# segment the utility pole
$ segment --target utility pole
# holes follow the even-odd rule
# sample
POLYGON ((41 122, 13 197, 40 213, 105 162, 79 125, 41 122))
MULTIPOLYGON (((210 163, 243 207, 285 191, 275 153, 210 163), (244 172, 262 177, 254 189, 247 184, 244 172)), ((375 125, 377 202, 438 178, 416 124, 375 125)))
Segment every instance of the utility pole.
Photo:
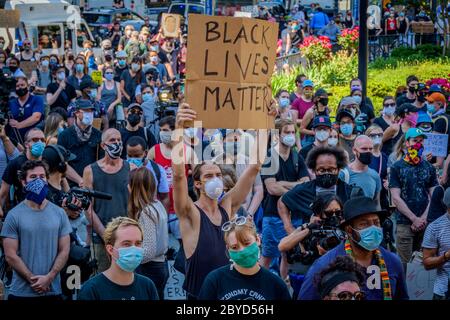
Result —
POLYGON ((367 76, 368 70, 367 72, 368 64, 368 39, 367 16, 368 0, 360 0, 359 7, 359 40, 358 63, 358 78, 362 81, 363 87, 363 100, 367 95, 367 76))

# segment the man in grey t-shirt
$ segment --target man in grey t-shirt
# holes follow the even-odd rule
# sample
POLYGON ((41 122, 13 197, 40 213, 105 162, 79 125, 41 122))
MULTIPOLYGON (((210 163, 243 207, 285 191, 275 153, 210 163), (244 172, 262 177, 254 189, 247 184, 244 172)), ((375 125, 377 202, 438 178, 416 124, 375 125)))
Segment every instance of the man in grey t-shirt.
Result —
POLYGON ((68 258, 70 247, 70 234, 72 230, 67 216, 64 210, 45 199, 48 189, 47 181, 48 173, 46 165, 43 161, 26 161, 22 167, 20 178, 26 192, 26 199, 20 203, 8 213, 0 235, 3 239, 3 243, 7 262, 13 268, 13 276, 8 298, 9 300, 28 299, 33 298, 60 299, 61 293, 61 286, 59 273, 66 263, 68 258))
POLYGON ((340 171, 338 178, 350 185, 359 187, 363 190, 366 197, 379 201, 381 186, 381 179, 377 172, 369 167, 372 158, 373 148, 373 142, 368 136, 360 135, 354 140, 353 152, 356 158, 348 166, 340 171))

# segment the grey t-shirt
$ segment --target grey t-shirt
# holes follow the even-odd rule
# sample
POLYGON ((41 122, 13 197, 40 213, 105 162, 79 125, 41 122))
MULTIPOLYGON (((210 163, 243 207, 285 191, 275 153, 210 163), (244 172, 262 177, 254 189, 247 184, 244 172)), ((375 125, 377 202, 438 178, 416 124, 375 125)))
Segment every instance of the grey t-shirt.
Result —
MULTIPOLYGON (((49 201, 43 210, 35 210, 29 207, 24 200, 8 213, 0 235, 1 237, 15 239, 19 241, 18 255, 30 271, 35 275, 46 275, 52 268, 58 253, 58 242, 60 238, 70 234, 72 230, 68 217, 63 209, 50 202, 49 201)), ((9 294, 22 297, 31 297, 42 296, 34 291, 28 282, 24 279, 14 270, 9 294)), ((57 295, 61 294, 61 289, 60 276, 58 275, 53 281, 49 291, 42 295, 57 295)))
POLYGON ((361 188, 364 192, 365 196, 374 199, 377 194, 381 191, 381 181, 380 177, 376 171, 370 168, 364 172, 356 172, 352 170, 348 167, 347 167, 340 171, 339 175, 339 179, 340 179, 350 185, 354 185, 361 188))

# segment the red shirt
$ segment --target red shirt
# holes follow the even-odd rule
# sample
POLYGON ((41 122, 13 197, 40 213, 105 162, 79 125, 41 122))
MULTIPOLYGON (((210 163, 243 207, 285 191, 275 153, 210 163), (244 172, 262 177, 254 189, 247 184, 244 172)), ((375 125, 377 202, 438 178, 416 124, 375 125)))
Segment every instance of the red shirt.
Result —
POLYGON ((298 118, 301 119, 302 119, 307 111, 308 110, 314 105, 314 102, 311 101, 311 102, 304 101, 301 96, 298 98, 292 103, 291 108, 291 109, 299 111, 298 112, 298 118))
MULTIPOLYGON (((156 146, 155 144, 155 156, 154 160, 155 162, 163 167, 166 173, 168 183, 169 187, 169 200, 170 198, 169 214, 175 214, 173 198, 173 179, 172 164, 172 160, 165 157, 162 152, 161 149, 161 144, 157 144, 156 146)), ((186 165, 185 173, 187 177, 188 175, 188 166, 186 165)))

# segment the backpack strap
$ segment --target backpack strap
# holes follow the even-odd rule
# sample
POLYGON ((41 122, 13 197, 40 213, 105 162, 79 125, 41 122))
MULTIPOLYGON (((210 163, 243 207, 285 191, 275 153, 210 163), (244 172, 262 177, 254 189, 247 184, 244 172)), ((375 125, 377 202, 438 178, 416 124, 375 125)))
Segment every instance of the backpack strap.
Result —
POLYGON ((299 167, 298 163, 299 159, 299 156, 297 151, 293 149, 291 149, 291 151, 293 154, 293 158, 295 170, 297 177, 299 172, 299 167))
POLYGON ((161 173, 159 167, 157 163, 150 159, 151 160, 149 160, 157 179, 158 185, 159 187, 161 180, 161 173))
POLYGON ((344 182, 347 184, 349 184, 350 178, 350 174, 347 168, 343 168, 341 171, 343 172, 344 176, 344 182))

